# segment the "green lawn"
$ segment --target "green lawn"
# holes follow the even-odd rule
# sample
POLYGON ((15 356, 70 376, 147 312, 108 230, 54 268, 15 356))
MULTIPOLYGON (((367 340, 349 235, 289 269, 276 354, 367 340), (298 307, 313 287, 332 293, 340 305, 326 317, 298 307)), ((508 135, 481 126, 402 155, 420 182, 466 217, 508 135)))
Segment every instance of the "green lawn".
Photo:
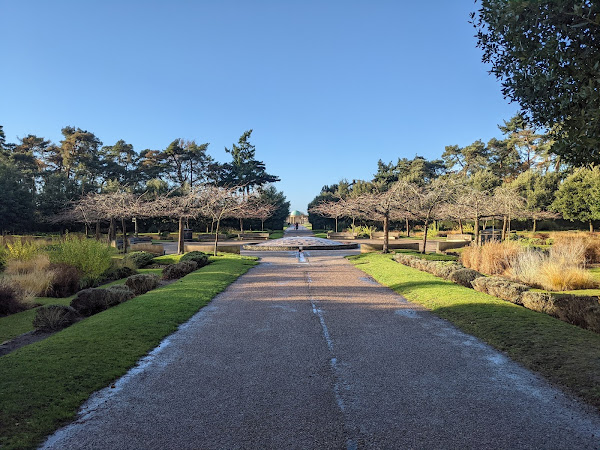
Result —
POLYGON ((279 239, 283 237, 284 233, 284 231, 282 230, 276 230, 278 231, 274 231, 270 232, 269 239, 279 239))
POLYGON ((394 262, 389 255, 371 253, 348 257, 355 265, 381 283, 389 287, 409 300, 425 306, 439 316, 452 322, 464 331, 481 339, 498 349, 507 353, 511 358, 571 391, 596 407, 600 409, 600 335, 566 323, 554 318, 461 286, 429 274, 394 262))
POLYGON ((187 320, 238 277, 256 264, 255 260, 234 255, 213 258, 213 263, 169 285, 147 293, 108 310, 85 319, 42 341, 29 345, 0 358, 0 449, 33 448, 40 444, 46 435, 73 419, 79 407, 93 392, 106 386, 125 373, 142 357, 159 344, 162 339, 175 331, 179 325, 187 320))

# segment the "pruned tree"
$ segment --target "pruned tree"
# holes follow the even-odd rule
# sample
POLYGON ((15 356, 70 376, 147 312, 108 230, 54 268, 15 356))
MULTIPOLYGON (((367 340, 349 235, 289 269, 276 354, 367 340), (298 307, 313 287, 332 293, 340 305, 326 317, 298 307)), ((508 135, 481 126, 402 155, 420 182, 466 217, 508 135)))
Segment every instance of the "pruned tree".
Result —
POLYGON ((219 229, 221 221, 226 218, 239 218, 248 213, 251 195, 243 195, 242 190, 240 186, 227 187, 211 186, 207 186, 200 192, 199 205, 199 213, 204 216, 211 219, 216 225, 215 228, 214 254, 217 255, 219 229))
POLYGON ((492 214, 491 209, 491 202, 492 196, 490 190, 480 190, 470 185, 466 184, 459 187, 454 206, 455 215, 474 220, 475 243, 479 243, 480 229, 480 223, 481 219, 492 214))
POLYGON ((337 199, 330 201, 326 201, 316 205, 310 208, 309 212, 314 214, 333 219, 335 219, 335 232, 338 232, 338 222, 339 218, 343 217, 347 214, 346 203, 342 199, 338 197, 337 199))
POLYGON ((405 189, 412 195, 414 199, 415 215, 424 222, 423 248, 421 253, 425 253, 426 249, 428 229, 429 224, 432 219, 440 218, 443 214, 444 206, 452 202, 456 195, 457 189, 457 183, 453 177, 448 177, 443 179, 439 178, 432 180, 428 185, 419 187, 413 184, 407 184, 405 189))

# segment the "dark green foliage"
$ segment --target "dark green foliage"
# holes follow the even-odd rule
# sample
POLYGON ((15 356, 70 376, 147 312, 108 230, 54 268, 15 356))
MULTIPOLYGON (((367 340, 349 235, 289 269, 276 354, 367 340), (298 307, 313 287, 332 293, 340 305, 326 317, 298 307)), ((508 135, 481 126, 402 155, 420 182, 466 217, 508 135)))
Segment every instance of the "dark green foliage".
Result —
POLYGON ((79 314, 86 316, 90 316, 105 310, 133 297, 133 292, 126 286, 113 286, 105 289, 97 288, 91 288, 85 289, 77 293, 77 295, 72 301, 70 306, 77 310, 79 314))
POLYGON ((454 271, 450 276, 449 279, 454 282, 463 286, 471 288, 472 286, 472 282, 476 279, 484 276, 484 275, 474 270, 465 268, 454 271))
POLYGON ((112 266, 106 274, 105 277, 107 281, 123 279, 136 274, 137 270, 130 266, 134 264, 126 260, 121 261, 114 261, 112 266))
POLYGON ((137 269, 142 268, 152 263, 153 259, 154 259, 155 255, 151 253, 142 251, 136 251, 128 254, 124 259, 131 262, 137 269))
POLYGON ((600 163, 600 44, 599 35, 600 5, 596 2, 577 0, 483 0, 479 11, 473 14, 473 22, 477 30, 478 46, 483 49, 483 61, 491 64, 491 72, 501 81, 503 96, 519 103, 537 125, 554 127, 555 143, 553 151, 575 165, 600 163))
POLYGON ((74 323, 80 317, 77 311, 73 307, 64 305, 46 305, 37 309, 33 321, 33 325, 36 329, 44 331, 58 331, 74 323))
POLYGON ((163 279, 177 279, 182 277, 194 271, 198 268, 198 264, 194 261, 186 261, 173 264, 167 266, 163 269, 162 274, 163 279))
POLYGON ((207 255, 205 253, 198 251, 193 251, 183 254, 180 259, 179 262, 189 261, 193 261, 197 263, 198 268, 202 267, 208 264, 209 260, 207 255))
POLYGON ((158 287, 159 283, 159 277, 153 274, 139 274, 128 277, 125 284, 136 296, 143 294, 158 287))
POLYGON ((34 204, 33 190, 30 180, 26 176, 14 163, 0 159, 0 191, 2 194, 0 201, 0 231, 7 230, 13 231, 30 229, 33 218, 34 204))
POLYGON ((19 300, 20 295, 19 291, 15 288, 9 285, 5 284, 0 284, 0 316, 13 314, 22 311, 26 309, 25 305, 22 304, 19 300))
POLYGON ((51 297, 61 298, 70 296, 77 292, 80 288, 80 280, 81 276, 79 270, 72 266, 62 263, 52 263, 50 268, 54 273, 50 290, 48 295, 51 297))

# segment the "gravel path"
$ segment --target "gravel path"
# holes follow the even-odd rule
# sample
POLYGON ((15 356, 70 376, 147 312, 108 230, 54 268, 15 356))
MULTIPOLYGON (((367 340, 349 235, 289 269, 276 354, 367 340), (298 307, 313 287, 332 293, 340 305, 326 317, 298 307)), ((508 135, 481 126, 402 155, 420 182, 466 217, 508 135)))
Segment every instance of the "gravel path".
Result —
POLYGON ((248 272, 154 351, 141 365, 111 387, 98 393, 87 404, 78 420, 49 438, 44 449, 149 449, 414 448, 545 448, 600 449, 600 417, 589 408, 582 406, 491 348, 381 286, 339 256, 350 252, 310 251, 301 262, 296 252, 260 253, 262 263, 248 272))

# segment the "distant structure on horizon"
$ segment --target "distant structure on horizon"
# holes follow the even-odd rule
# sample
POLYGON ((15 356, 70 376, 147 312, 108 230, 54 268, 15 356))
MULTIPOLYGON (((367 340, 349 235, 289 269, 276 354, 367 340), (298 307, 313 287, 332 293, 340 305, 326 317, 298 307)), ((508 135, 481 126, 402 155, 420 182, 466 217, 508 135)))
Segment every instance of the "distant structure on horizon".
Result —
POLYGON ((287 223, 292 224, 303 224, 307 222, 309 217, 305 214, 297 210, 293 210, 287 218, 287 223))

